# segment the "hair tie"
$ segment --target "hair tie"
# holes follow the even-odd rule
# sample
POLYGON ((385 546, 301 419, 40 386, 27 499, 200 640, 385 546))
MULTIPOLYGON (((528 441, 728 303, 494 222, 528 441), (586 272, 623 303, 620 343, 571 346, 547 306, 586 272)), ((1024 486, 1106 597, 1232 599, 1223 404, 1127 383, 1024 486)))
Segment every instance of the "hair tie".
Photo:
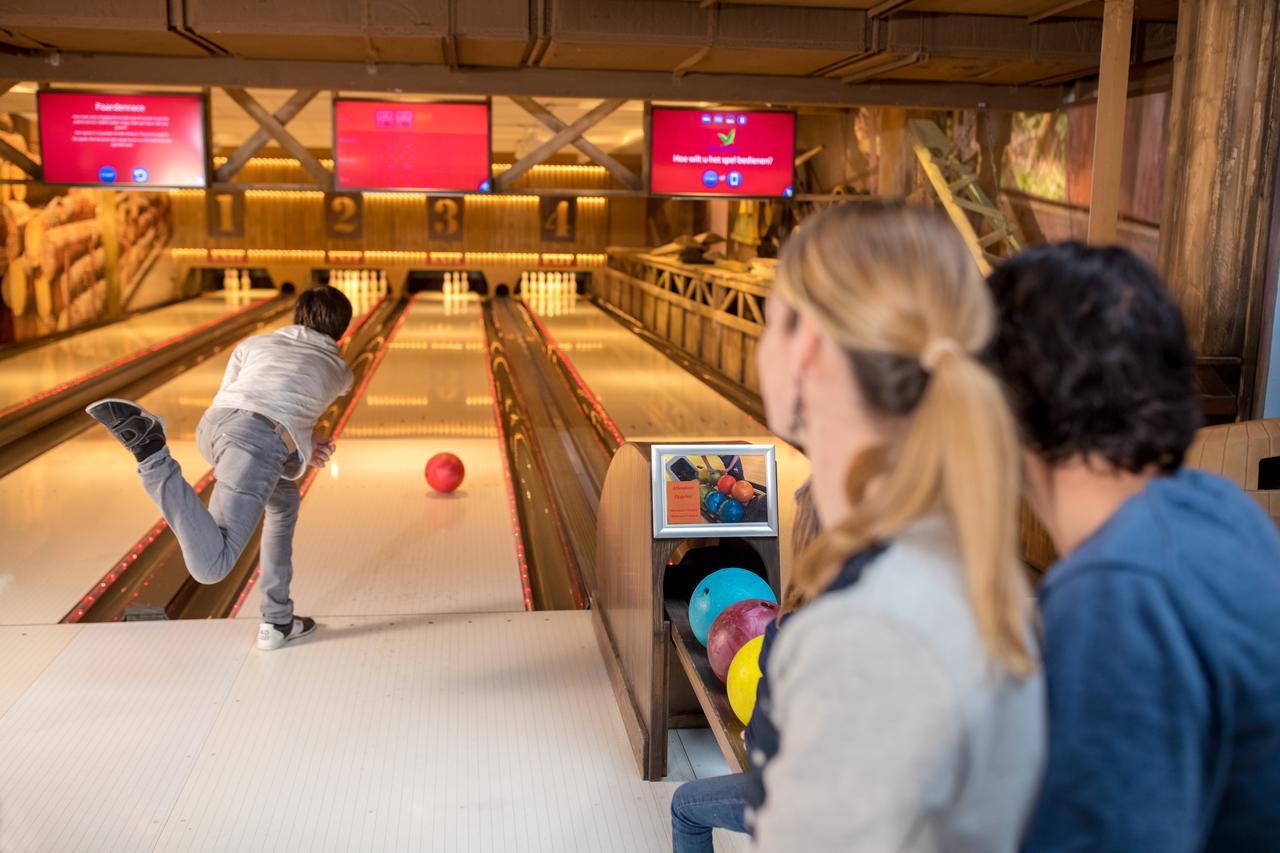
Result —
POLYGON ((963 355, 965 352, 958 342, 953 339, 944 337, 931 340, 924 348, 919 356, 918 360, 925 371, 932 373, 945 357, 955 355, 963 355))

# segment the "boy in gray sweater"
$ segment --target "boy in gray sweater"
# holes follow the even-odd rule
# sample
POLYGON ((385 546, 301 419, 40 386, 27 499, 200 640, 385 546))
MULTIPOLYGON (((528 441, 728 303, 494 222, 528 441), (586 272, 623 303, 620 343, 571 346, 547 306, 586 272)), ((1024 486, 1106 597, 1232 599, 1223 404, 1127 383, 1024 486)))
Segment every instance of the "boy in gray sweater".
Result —
POLYGON ((294 309, 294 325, 246 339, 233 351, 218 393, 197 427, 196 438, 202 455, 214 468, 216 483, 206 508, 167 449, 163 420, 128 400, 104 399, 85 409, 134 454, 142 482, 178 539, 189 571, 196 580, 207 585, 223 580, 235 566, 265 511, 261 548, 262 621, 257 639, 260 650, 273 650, 315 631, 313 619, 295 616, 289 590, 292 574, 292 542, 300 500, 297 481, 309 465, 323 467, 334 450, 333 443, 312 436, 317 419, 333 402, 352 387, 352 374, 336 346, 351 321, 352 305, 339 290, 324 285, 303 292, 294 309))

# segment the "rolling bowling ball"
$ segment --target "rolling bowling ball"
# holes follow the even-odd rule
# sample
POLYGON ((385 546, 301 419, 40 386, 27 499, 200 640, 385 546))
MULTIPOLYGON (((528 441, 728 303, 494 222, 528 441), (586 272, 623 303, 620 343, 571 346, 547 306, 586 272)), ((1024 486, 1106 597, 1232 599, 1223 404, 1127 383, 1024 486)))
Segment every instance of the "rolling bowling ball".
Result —
POLYGON ((710 631, 707 648, 708 659, 714 673, 722 682, 726 681, 728 670, 735 656, 742 646, 755 637, 763 635, 767 626, 777 618, 778 604, 760 599, 747 599, 727 607, 714 622, 710 631))
POLYGON ((717 490, 723 494, 728 495, 737 481, 732 475, 726 474, 719 479, 717 486, 717 490))
POLYGON ((721 493, 717 491, 712 491, 707 496, 705 502, 707 509, 713 514, 717 512, 725 501, 725 496, 721 493))
POLYGON ((744 505, 750 502, 755 496, 755 491, 754 486, 750 481, 744 480, 740 480, 732 486, 730 494, 735 500, 744 505))
POLYGON ((777 603, 777 598, 769 584, 758 575, 742 568, 724 568, 716 571, 707 576, 698 584, 689 602, 689 619, 691 628, 700 643, 706 647, 711 626, 724 609, 733 604, 748 599, 761 599, 777 603))
POLYGON ((745 725, 749 723, 756 703, 758 683, 762 675, 759 665, 759 660, 763 643, 763 635, 746 642, 734 657, 729 667, 726 681, 727 693, 730 704, 737 717, 745 725))
POLYGON ((461 460, 454 454, 445 452, 434 455, 427 463, 425 469, 425 476, 428 484, 436 491, 442 493, 451 493, 457 489, 463 481, 465 474, 465 469, 461 460))
POLYGON ((719 517, 722 522, 731 523, 736 523, 742 521, 745 509, 742 504, 735 500, 730 498, 724 500, 721 504, 718 510, 719 517))

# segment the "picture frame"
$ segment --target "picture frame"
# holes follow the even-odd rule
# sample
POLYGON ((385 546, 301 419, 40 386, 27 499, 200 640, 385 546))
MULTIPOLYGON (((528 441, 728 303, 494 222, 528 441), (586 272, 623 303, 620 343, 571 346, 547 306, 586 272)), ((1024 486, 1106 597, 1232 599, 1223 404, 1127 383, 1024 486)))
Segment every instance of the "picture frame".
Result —
POLYGON ((696 443, 692 444, 654 444, 650 450, 653 535, 655 539, 742 537, 753 538, 779 536, 776 448, 773 444, 696 443), (751 483, 752 496, 740 501, 741 495, 720 491, 719 480, 727 474, 742 493, 746 491, 741 482, 751 483), (726 515, 737 515, 740 520, 722 519, 720 507, 731 500, 740 507, 726 515), (711 497, 711 490, 720 493, 720 499, 711 497))

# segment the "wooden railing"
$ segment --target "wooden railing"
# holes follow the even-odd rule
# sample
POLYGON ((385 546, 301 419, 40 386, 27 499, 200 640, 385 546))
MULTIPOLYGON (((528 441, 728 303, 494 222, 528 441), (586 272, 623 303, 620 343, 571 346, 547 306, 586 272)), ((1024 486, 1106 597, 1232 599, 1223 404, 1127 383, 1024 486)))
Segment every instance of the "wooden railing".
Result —
POLYGON ((709 266, 683 264, 670 259, 632 251, 612 249, 608 254, 608 266, 592 276, 591 295, 634 320, 637 324, 725 377, 758 395, 759 387, 755 363, 755 347, 764 325, 764 302, 769 289, 769 279, 759 275, 732 272, 709 266))

